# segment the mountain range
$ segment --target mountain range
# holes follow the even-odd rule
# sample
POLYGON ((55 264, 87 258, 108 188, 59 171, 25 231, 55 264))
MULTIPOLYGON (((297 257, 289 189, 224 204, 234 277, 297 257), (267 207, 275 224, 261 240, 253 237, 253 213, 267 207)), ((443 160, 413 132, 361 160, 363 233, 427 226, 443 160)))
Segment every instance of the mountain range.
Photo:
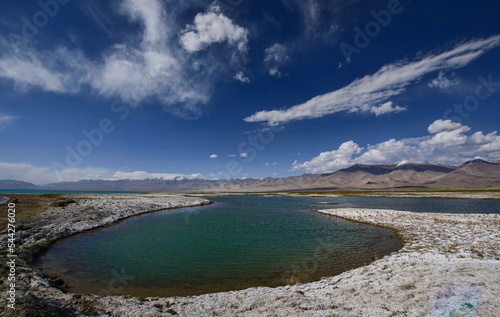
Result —
POLYGON ((137 180, 83 180, 75 182, 61 182, 38 186, 31 183, 14 180, 0 180, 0 190, 51 190, 58 191, 62 190, 75 191, 163 191, 186 192, 251 192, 305 190, 378 190, 401 189, 462 189, 485 188, 500 188, 500 161, 488 161, 476 159, 465 163, 459 166, 450 166, 433 163, 424 163, 406 162, 375 165, 369 165, 357 164, 333 173, 325 174, 305 174, 297 176, 281 178, 247 179, 223 179, 219 180, 195 179, 186 179, 180 178, 172 180, 155 179, 137 180))

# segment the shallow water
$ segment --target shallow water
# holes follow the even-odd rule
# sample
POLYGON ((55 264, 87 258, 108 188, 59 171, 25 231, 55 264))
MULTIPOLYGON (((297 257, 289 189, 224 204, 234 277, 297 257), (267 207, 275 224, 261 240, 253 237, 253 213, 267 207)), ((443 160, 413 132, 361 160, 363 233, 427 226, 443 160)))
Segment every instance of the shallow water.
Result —
POLYGON ((382 209, 388 209, 404 211, 443 213, 476 213, 489 214, 500 213, 500 201, 492 200, 466 199, 427 198, 386 197, 345 197, 325 198, 315 197, 314 200, 318 202, 333 202, 338 204, 326 207, 322 209, 331 208, 359 208, 382 209))
POLYGON ((104 294, 127 294, 141 296, 180 296, 241 289, 256 286, 276 286, 317 280, 326 276, 332 276, 351 268, 361 266, 398 249, 403 245, 392 230, 343 220, 311 212, 311 209, 342 208, 350 207, 391 209, 424 212, 500 213, 500 201, 450 199, 406 198, 342 197, 338 198, 266 197, 255 195, 210 198, 215 204, 208 206, 158 212, 128 219, 113 226, 77 235, 54 244, 38 261, 46 273, 60 276, 70 285, 70 291, 104 294), (314 203, 327 203, 335 205, 319 206, 314 203))
POLYGON ((77 235, 54 244, 38 261, 46 273, 59 275, 70 285, 70 291, 104 294, 128 294, 146 296, 188 295, 240 289, 255 286, 276 286, 317 280, 325 276, 332 276, 353 267, 361 266, 400 248, 402 244, 393 231, 388 229, 350 222, 311 212, 311 199, 295 198, 268 198, 253 196, 212 197, 217 203, 208 206, 158 212, 128 219, 113 226, 77 235))

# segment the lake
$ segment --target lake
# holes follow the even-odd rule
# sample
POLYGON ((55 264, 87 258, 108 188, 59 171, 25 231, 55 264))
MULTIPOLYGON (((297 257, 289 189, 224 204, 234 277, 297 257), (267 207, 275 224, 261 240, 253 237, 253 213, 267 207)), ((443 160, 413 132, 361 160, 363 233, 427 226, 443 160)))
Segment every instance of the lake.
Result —
POLYGON ((361 266, 401 248, 402 243, 392 230, 343 220, 311 212, 311 209, 342 208, 348 207, 383 208, 424 212, 467 212, 500 213, 500 201, 445 199, 350 197, 333 198, 289 197, 264 197, 255 195, 208 197, 216 203, 208 206, 163 211, 130 218, 112 226, 84 233, 56 242, 37 262, 46 274, 61 276, 68 285, 70 291, 100 294, 126 294, 140 296, 183 296, 242 289, 257 286, 276 286, 314 281, 326 276, 332 276, 352 268, 361 266), (336 203, 325 207, 312 203, 336 203))

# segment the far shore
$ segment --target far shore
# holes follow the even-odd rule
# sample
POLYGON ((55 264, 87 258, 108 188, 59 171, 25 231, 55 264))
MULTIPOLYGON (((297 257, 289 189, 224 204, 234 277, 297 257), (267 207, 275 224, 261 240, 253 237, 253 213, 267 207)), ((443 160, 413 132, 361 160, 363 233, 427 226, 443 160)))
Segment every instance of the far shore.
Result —
MULTIPOLYGON (((13 199, 17 197, 18 223, 16 246, 19 257, 17 272, 18 309, 15 313, 5 310, 4 316, 24 315, 34 309, 41 313, 74 316, 87 314, 105 316, 170 316, 174 314, 182 316, 438 316, 447 315, 474 316, 497 316, 500 306, 497 299, 500 294, 500 214, 430 214, 385 210, 352 209, 346 208, 317 210, 322 214, 394 229, 406 241, 403 249, 363 267, 315 282, 274 288, 259 287, 238 291, 187 297, 157 298, 137 298, 129 296, 103 296, 65 293, 60 281, 45 276, 31 265, 34 258, 55 240, 90 229, 115 223, 127 217, 157 210, 201 205, 211 203, 200 194, 185 196, 160 193, 128 194, 77 194, 21 195, 0 193, 13 199)), ((500 191, 482 191, 382 192, 397 195, 392 197, 429 197, 483 199, 500 199, 500 191)), ((7 284, 2 284, 2 296, 0 304, 6 307, 7 284)), ((5 253, 2 253, 2 275, 7 273, 5 253)), ((337 193, 301 193, 292 195, 336 195, 337 193)), ((367 196, 383 193, 362 192, 367 196)), ((5 241, 1 240, 0 247, 6 248, 5 241)))
POLYGON ((347 191, 343 190, 335 191, 324 191, 320 190, 302 191, 278 192, 277 194, 284 196, 301 197, 394 197, 417 198, 435 198, 458 199, 472 199, 495 200, 500 200, 500 189, 495 188, 493 189, 441 189, 403 190, 399 189, 389 190, 357 190, 347 191))

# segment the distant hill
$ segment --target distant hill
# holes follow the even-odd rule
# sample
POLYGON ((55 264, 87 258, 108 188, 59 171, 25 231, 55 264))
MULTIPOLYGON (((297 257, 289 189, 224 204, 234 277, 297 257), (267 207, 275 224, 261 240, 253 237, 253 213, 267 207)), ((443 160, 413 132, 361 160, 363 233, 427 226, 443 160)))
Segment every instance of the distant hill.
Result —
POLYGON ((76 182, 62 182, 39 186, 25 182, 9 180, 0 180, 0 189, 62 190, 87 191, 144 191, 209 192, 213 191, 226 192, 286 191, 293 190, 371 190, 394 189, 430 189, 485 188, 500 188, 500 163, 481 160, 471 160, 459 166, 450 166, 432 163, 405 162, 376 165, 369 165, 357 164, 334 173, 324 174, 305 174, 298 176, 282 178, 209 180, 203 179, 184 179, 180 178, 166 181, 161 179, 135 180, 120 180, 116 181, 104 180, 84 180, 76 182))
POLYGON ((3 179, 4 180, 0 180, 0 189, 9 190, 35 190, 38 188, 37 185, 27 182, 15 180, 3 179))
POLYGON ((495 162, 489 162, 481 160, 473 160, 463 164, 453 171, 435 180, 434 184, 430 183, 425 185, 433 185, 433 187, 448 188, 455 184, 459 184, 464 188, 471 188, 478 187, 479 183, 484 188, 500 188, 500 164, 495 162))

